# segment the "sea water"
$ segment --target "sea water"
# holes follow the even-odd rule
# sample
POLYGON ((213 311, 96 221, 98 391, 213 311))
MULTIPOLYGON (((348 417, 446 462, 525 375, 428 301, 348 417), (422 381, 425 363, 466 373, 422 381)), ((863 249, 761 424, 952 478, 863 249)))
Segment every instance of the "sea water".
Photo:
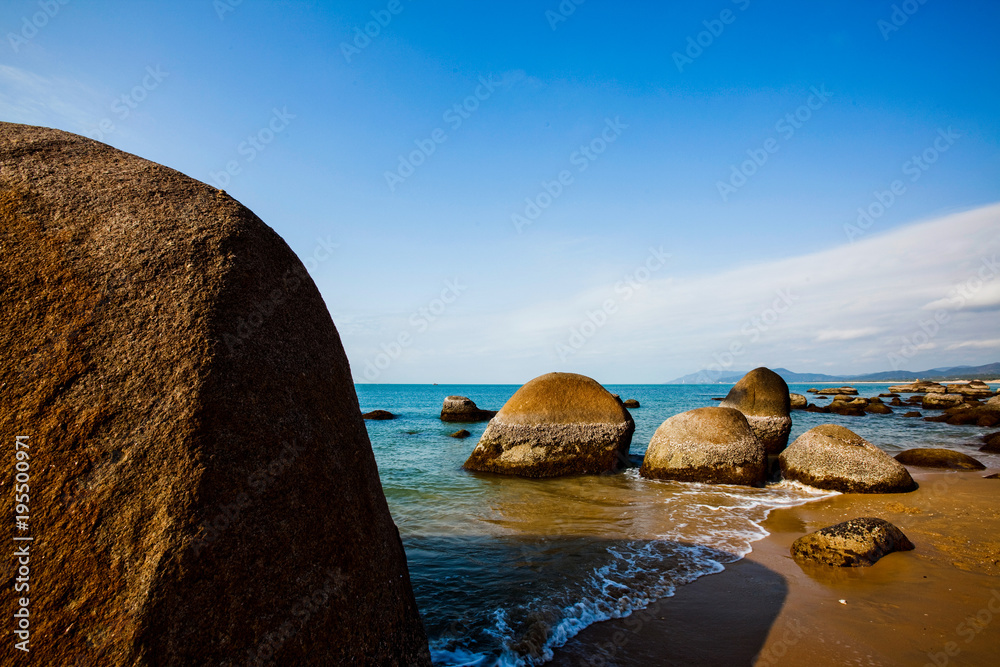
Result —
MULTIPOLYGON (((788 481, 761 488, 654 481, 641 479, 635 466, 614 474, 535 480, 465 471, 461 468, 487 425, 440 422, 441 404, 447 395, 466 395, 484 409, 498 410, 519 387, 511 385, 357 385, 361 410, 385 409, 398 416, 395 420, 366 422, 386 497, 405 546, 411 579, 436 665, 539 665, 551 658, 552 652, 587 625, 602 620, 627 616, 699 577, 717 572, 751 552, 753 542, 767 536, 761 525, 771 509, 799 505, 831 494, 788 481), (449 434, 463 428, 472 433, 467 439, 450 438, 449 434)), ((891 454, 914 447, 946 447, 971 454, 996 467, 1000 458, 975 451, 985 429, 933 423, 901 415, 920 408, 904 407, 889 415, 844 416, 793 411, 792 439, 822 422, 844 425, 891 454)), ((724 396, 732 385, 607 385, 611 392, 639 400, 642 407, 630 411, 637 424, 630 451, 637 465, 656 429, 668 417, 698 407, 717 405, 713 398, 724 396)), ((887 391, 889 384, 857 384, 860 395, 872 397, 887 391)), ((791 385, 790 391, 805 394, 810 385, 791 385)), ((813 403, 829 404, 808 394, 813 403)))

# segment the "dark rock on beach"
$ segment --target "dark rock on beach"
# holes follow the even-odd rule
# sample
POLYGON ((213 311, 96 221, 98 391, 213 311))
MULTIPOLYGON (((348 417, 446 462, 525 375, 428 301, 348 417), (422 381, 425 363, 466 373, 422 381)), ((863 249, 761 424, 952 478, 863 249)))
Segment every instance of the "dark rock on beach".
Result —
POLYGON ((444 399, 440 419, 445 422, 468 423, 487 421, 493 418, 498 413, 495 411, 479 409, 474 401, 464 396, 449 396, 444 399))
POLYGON ((790 397, 787 384, 780 376, 769 369, 761 367, 749 372, 734 385, 720 406, 736 409, 743 413, 768 454, 777 454, 786 447, 792 423, 790 415, 790 397))
POLYGON ((678 414, 664 421, 654 434, 649 444, 640 472, 645 478, 725 484, 760 485, 765 482, 767 473, 766 452, 743 413, 732 408, 720 407, 705 407, 678 414))
POLYGON ((375 410, 364 414, 361 417, 366 420, 393 420, 396 416, 391 412, 383 410, 375 410))
POLYGON ((490 422, 464 467, 470 470, 538 478, 582 474, 596 474, 614 471, 627 464, 629 447, 634 429, 634 422, 620 401, 593 379, 572 373, 551 373, 531 380, 517 391, 490 422))
POLYGON ((818 563, 823 565, 843 567, 862 567, 874 565, 879 559, 892 552, 913 550, 915 546, 896 526, 880 518, 863 517, 852 519, 798 538, 791 547, 791 553, 796 560, 818 563))
MULTIPOLYGON (((431 665, 427 642, 413 595, 401 540, 388 510, 342 344, 328 309, 300 260, 274 231, 228 195, 172 170, 91 140, 56 130, 0 122, 0 284, 3 291, 0 432, 29 435, 32 520, 38 531, 31 547, 31 609, 31 665, 218 665, 266 661, 284 665, 398 664, 431 665)), ((13 515, 13 493, 4 493, 0 505, 5 517, 13 515)))
POLYGON ((782 453, 779 459, 782 475, 786 478, 819 488, 850 493, 895 493, 913 491, 917 486, 904 466, 871 443, 846 428, 831 424, 824 424, 811 429, 800 436, 782 453))
POLYGON ((932 448, 917 448, 903 451, 894 458, 905 465, 921 467, 954 469, 955 470, 982 470, 986 467, 974 458, 966 454, 946 449, 932 448))

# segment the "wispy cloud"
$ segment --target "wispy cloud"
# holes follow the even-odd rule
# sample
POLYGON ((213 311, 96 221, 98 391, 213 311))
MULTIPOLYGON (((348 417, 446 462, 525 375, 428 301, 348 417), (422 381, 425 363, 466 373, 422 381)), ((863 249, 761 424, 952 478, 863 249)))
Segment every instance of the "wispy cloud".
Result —
POLYGON ((21 68, 8 65, 0 65, 0 117, 5 121, 59 128, 84 134, 103 113, 101 106, 102 98, 94 91, 79 82, 61 77, 45 77, 21 68))
MULTIPOLYGON (((1000 290, 1000 275, 990 277, 985 269, 1000 251, 1000 204, 906 226, 848 245, 765 263, 756 263, 713 274, 672 276, 669 264, 627 298, 611 284, 556 300, 542 292, 525 296, 522 305, 505 311, 488 313, 454 312, 421 340, 422 354, 401 359, 395 369, 400 380, 419 381, 444 376, 467 381, 521 381, 553 369, 581 371, 607 381, 660 382, 727 360, 736 371, 762 364, 802 370, 819 367, 845 372, 889 370, 889 356, 909 341, 913 366, 931 366, 984 362, 972 354, 991 347, 967 341, 986 341, 995 331, 995 314, 986 312, 1000 290), (560 361, 555 348, 592 312, 617 294, 620 307, 570 360, 560 361), (935 312, 925 308, 934 303, 943 321, 932 327, 935 312), (934 329, 928 341, 918 336, 922 326, 934 329)), ((371 346, 379 341, 351 340, 348 349, 371 346)))

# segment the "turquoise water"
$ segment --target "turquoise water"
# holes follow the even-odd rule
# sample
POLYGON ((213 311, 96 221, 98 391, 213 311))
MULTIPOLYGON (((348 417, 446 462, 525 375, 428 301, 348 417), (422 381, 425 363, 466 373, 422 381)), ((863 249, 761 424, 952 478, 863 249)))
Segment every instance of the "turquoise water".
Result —
MULTIPOLYGON (((446 395, 466 395, 484 409, 499 409, 519 387, 513 385, 357 385, 361 410, 385 409, 397 415, 397 420, 366 422, 389 506, 403 539, 415 594, 428 633, 435 665, 535 665, 547 661, 555 649, 585 626, 600 620, 621 617, 673 592, 677 586, 722 569, 750 552, 753 542, 767 535, 760 525, 770 510, 825 497, 830 494, 786 481, 760 489, 643 480, 634 467, 615 474, 543 480, 530 480, 468 472, 461 469, 487 424, 446 424, 438 418, 446 395), (447 436, 462 427, 473 435, 461 441, 447 436)), ((851 417, 793 411, 792 439, 820 423, 837 423, 852 429, 891 454, 914 447, 941 446, 973 454, 989 466, 1000 466, 1000 458, 976 452, 983 428, 950 426, 901 416, 908 408, 896 408, 895 414, 851 417)), ((630 452, 638 464, 655 429, 668 417, 693 408, 718 404, 711 398, 724 396, 732 385, 606 385, 611 392, 639 400, 642 406, 631 411, 637 425, 630 452)), ((886 392, 889 384, 855 385, 864 397, 886 392)), ((810 385, 790 385, 791 391, 805 394, 810 385)))

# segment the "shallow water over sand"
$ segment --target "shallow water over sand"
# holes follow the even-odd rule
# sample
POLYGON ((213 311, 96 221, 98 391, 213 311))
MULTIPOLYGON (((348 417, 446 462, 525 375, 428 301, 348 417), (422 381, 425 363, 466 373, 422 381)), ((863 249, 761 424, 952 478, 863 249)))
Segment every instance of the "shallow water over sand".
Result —
MULTIPOLYGON (((367 423, 389 506, 404 541, 415 593, 430 640, 435 665, 537 665, 551 657, 551 652, 584 627, 599 620, 624 616, 672 593, 675 587, 718 570, 748 553, 752 543, 766 534, 760 526, 770 509, 798 505, 830 494, 787 482, 760 489, 651 481, 640 478, 634 468, 618 474, 545 480, 529 480, 466 472, 461 467, 487 424, 447 424, 437 419, 445 395, 468 395, 482 408, 497 409, 517 390, 517 386, 358 385, 361 410, 386 409, 398 415, 397 420, 367 423), (446 436, 462 427, 473 434, 463 441, 446 436)), ((902 408, 895 415, 852 417, 794 412, 792 438, 821 423, 842 423, 891 453, 916 446, 946 446, 979 456, 970 446, 985 430, 936 424, 902 417, 902 408)), ((641 401, 642 407, 631 411, 637 426, 630 453, 640 459, 653 432, 666 418, 689 409, 716 404, 710 398, 725 395, 730 386, 710 385, 607 386, 611 391, 641 401)), ((873 396, 885 391, 888 385, 857 385, 862 395, 873 396)), ((804 394, 808 386, 792 385, 791 390, 804 394)))

